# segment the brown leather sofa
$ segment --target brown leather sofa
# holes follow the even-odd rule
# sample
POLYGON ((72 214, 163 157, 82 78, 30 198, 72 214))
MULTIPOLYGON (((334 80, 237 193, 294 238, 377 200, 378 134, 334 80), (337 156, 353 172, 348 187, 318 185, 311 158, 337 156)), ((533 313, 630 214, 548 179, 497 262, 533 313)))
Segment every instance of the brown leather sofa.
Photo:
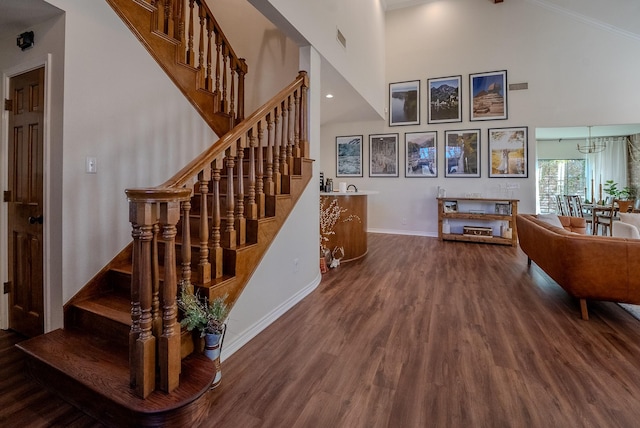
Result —
POLYGON ((583 319, 588 320, 587 299, 610 301, 623 303, 640 304, 640 240, 578 234, 545 222, 530 214, 518 214, 516 220, 518 237, 520 246, 529 259, 529 264, 533 261, 571 295, 579 299, 583 319))

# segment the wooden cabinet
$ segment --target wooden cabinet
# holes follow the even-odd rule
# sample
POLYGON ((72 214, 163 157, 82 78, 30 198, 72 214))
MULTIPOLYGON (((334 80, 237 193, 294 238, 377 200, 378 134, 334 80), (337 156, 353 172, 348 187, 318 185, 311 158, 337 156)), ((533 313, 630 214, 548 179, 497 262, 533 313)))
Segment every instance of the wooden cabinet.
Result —
POLYGON ((501 199, 438 197, 438 236, 439 240, 475 242, 517 246, 517 232, 515 219, 517 214, 518 199, 501 199))

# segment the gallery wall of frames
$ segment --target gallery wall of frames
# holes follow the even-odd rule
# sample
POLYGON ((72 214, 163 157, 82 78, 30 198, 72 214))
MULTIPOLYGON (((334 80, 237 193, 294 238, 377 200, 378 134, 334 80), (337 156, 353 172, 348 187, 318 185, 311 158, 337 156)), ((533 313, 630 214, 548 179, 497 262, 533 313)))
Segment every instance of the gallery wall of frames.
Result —
MULTIPOLYGON (((488 156, 488 171, 483 174, 491 178, 528 178, 528 127, 488 127, 483 130, 479 126, 482 122, 508 119, 507 80, 507 70, 468 74, 469 99, 465 101, 461 98, 463 81, 461 75, 426 79, 426 97, 421 98, 421 80, 389 83, 389 127, 413 126, 420 125, 420 107, 427 109, 425 130, 401 133, 369 134, 367 142, 369 156, 368 177, 400 177, 400 169, 404 168, 404 176, 410 178, 434 178, 441 175, 447 178, 466 177, 482 177, 481 156, 488 156), (458 123, 443 131, 429 130, 429 124, 458 123), (404 159, 400 159, 400 144, 404 144, 404 159), (463 125, 465 116, 470 125, 463 125), (488 143, 481 144, 484 137, 488 143), (482 154, 483 147, 488 151, 482 154), (445 162, 440 166, 439 159, 445 162)), ((336 177, 363 177, 363 153, 365 142, 364 135, 336 136, 336 177)))

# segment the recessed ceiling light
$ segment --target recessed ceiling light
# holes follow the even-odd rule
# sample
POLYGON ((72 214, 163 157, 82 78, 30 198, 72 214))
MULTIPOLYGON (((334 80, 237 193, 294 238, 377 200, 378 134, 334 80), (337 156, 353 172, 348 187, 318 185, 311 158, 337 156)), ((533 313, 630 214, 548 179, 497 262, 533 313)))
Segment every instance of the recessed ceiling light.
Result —
POLYGON ((327 94, 326 93, 326 98, 330 98, 329 99, 334 97, 333 94, 329 94, 331 93, 327 94))

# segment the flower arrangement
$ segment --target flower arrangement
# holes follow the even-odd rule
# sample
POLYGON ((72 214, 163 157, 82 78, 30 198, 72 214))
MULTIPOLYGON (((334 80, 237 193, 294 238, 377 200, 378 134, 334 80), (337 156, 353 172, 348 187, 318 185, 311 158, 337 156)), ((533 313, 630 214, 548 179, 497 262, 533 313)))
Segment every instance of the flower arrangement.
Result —
POLYGON ((320 199, 320 243, 321 257, 327 258, 326 263, 333 267, 339 265, 339 259, 335 256, 339 249, 344 257, 344 249, 338 246, 331 252, 326 245, 329 240, 329 236, 335 234, 334 228, 338 222, 361 221, 358 215, 351 214, 343 218, 343 214, 349 210, 345 208, 340 207, 336 198, 323 198, 320 199), (338 263, 333 263, 336 258, 338 259, 338 263), (326 202, 330 200, 328 204, 326 202))
POLYGON ((207 334, 222 334, 225 327, 225 323, 229 310, 229 306, 225 303, 227 295, 215 298, 211 303, 195 294, 184 284, 182 284, 178 304, 179 308, 183 311, 183 318, 179 323, 189 331, 196 329, 200 331, 200 336, 203 337, 207 334))

